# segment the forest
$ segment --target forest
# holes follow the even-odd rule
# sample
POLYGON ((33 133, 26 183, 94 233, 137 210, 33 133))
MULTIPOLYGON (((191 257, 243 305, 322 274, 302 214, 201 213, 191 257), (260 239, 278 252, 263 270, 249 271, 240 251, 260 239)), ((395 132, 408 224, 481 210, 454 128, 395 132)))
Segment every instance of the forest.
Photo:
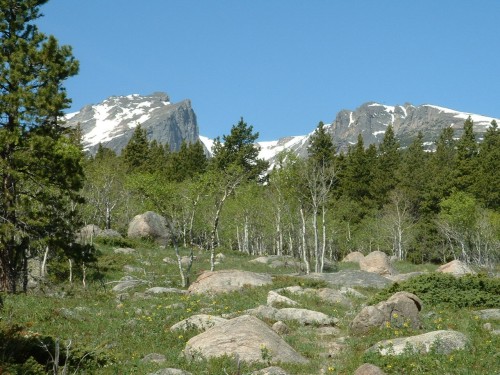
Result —
POLYGON ((479 144, 473 131, 473 123, 470 118, 465 121, 462 134, 457 139, 451 128, 444 129, 435 145, 435 152, 425 152, 421 133, 406 149, 400 146, 390 125, 381 144, 365 147, 362 137, 344 153, 337 153, 335 143, 320 122, 311 139, 306 160, 289 153, 280 154, 275 166, 270 171, 266 162, 258 159, 258 150, 254 145, 259 134, 242 119, 230 129, 230 133, 215 141, 212 158, 207 158, 201 144, 184 144, 179 152, 170 152, 168 147, 147 140, 145 131, 138 125, 133 137, 120 156, 101 146, 96 155, 84 159, 85 181, 82 193, 86 203, 81 205, 82 221, 126 233, 128 224, 134 215, 149 210, 156 211, 168 219, 180 245, 210 250, 217 246, 249 254, 291 255, 303 261, 305 272, 322 272, 326 261, 333 262, 341 260, 348 252, 381 250, 399 259, 419 263, 429 262, 442 263, 454 259, 489 267, 498 261, 500 246, 500 164, 500 134, 494 121, 479 144))

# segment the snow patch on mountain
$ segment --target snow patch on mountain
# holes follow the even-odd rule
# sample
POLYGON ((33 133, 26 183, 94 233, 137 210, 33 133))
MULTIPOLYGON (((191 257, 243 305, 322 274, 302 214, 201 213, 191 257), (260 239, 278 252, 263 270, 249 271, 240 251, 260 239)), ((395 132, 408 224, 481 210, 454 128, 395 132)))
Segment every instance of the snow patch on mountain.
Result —
POLYGON ((444 113, 452 114, 456 118, 460 120, 466 120, 470 116, 475 125, 490 126, 492 121, 497 119, 490 117, 481 115, 462 112, 457 111, 444 107, 427 104, 423 106, 436 109, 444 113))

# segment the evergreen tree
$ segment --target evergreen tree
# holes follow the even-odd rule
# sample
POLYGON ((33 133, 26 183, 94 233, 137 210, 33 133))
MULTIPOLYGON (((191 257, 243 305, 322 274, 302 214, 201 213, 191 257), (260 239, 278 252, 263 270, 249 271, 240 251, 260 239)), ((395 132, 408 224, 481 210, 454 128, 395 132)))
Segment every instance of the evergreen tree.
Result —
POLYGON ((253 126, 246 124, 242 117, 237 125, 233 125, 230 134, 223 136, 223 143, 218 136, 215 140, 213 150, 212 166, 219 171, 226 171, 231 168, 239 168, 246 175, 248 180, 255 180, 259 178, 260 174, 267 169, 268 163, 262 159, 258 159, 259 148, 255 146, 255 141, 258 139, 259 133, 253 133, 253 126))
POLYGON ((493 120, 490 127, 485 134, 484 139, 480 146, 477 162, 477 177, 475 180, 473 188, 475 195, 486 208, 497 210, 500 208, 500 131, 495 120, 493 120))
POLYGON ((319 166, 324 167, 328 167, 332 165, 334 160, 335 154, 335 149, 334 144, 332 138, 325 130, 323 121, 319 123, 315 131, 312 135, 309 142, 308 151, 309 159, 319 166))
POLYGON ((132 136, 125 148, 123 149, 122 154, 126 165, 130 171, 139 170, 143 170, 148 165, 149 159, 149 143, 147 137, 146 130, 142 128, 139 123, 136 127, 132 136))
POLYGON ((82 155, 81 148, 59 123, 63 109, 67 108, 70 102, 62 85, 63 81, 77 73, 79 64, 72 55, 71 48, 67 46, 59 46, 57 40, 40 32, 34 23, 40 16, 39 8, 48 0, 0 0, 0 178, 2 182, 0 189, 0 290, 15 292, 21 277, 25 288, 27 283, 27 267, 28 249, 35 251, 42 240, 45 246, 62 249, 66 254, 70 253, 75 224, 75 214, 70 203, 79 200, 78 190, 82 187, 83 173, 81 163, 82 155))
POLYGON ((464 123, 464 131, 457 143, 456 164, 454 183, 454 185, 458 190, 470 192, 477 177, 476 173, 478 165, 477 166, 478 145, 473 130, 473 122, 470 116, 464 123))
POLYGON ((400 162, 399 142, 396 140, 392 125, 389 125, 385 133, 384 138, 378 149, 377 166, 377 171, 375 181, 375 193, 380 206, 381 207, 387 200, 389 192, 393 190, 398 185, 397 176, 397 172, 400 162))

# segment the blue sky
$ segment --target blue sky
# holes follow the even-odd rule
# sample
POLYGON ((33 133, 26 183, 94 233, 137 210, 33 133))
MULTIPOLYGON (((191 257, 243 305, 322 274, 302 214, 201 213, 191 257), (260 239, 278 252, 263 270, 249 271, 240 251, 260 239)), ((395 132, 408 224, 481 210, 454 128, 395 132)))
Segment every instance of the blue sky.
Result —
POLYGON ((66 82, 68 93, 73 100, 72 112, 88 104, 95 104, 112 95, 149 94, 158 91, 168 92, 173 103, 189 98, 197 115, 201 134, 210 137, 226 135, 241 116, 261 134, 259 140, 266 141, 289 135, 301 135, 312 131, 320 121, 331 122, 339 110, 356 108, 368 100, 393 105, 409 102, 416 105, 428 103, 467 112, 500 118, 500 0, 378 0, 337 1, 333 0, 100 0, 51 0, 41 8, 44 17, 37 22, 41 31, 55 36, 63 44, 71 45, 75 56, 80 62, 80 73, 66 82))

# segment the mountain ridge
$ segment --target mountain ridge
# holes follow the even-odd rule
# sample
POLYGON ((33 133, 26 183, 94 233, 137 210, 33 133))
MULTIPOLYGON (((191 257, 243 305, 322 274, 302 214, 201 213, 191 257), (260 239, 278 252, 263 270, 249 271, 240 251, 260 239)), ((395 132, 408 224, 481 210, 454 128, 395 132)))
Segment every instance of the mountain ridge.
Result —
MULTIPOLYGON (((91 153, 95 152, 99 143, 119 153, 128 142, 139 122, 150 140, 154 139, 163 144, 168 144, 173 152, 179 150, 182 142, 192 143, 200 140, 209 154, 214 141, 200 134, 196 116, 188 98, 176 103, 171 103, 169 96, 163 92, 157 92, 150 95, 135 94, 124 96, 112 96, 98 104, 85 106, 79 111, 65 115, 66 126, 81 126, 85 150, 91 153)), ((332 122, 325 124, 325 131, 331 135, 339 152, 346 151, 349 146, 356 143, 360 133, 367 148, 371 144, 379 144, 383 139, 388 125, 392 124, 395 135, 403 147, 407 146, 419 132, 423 133, 425 146, 430 150, 444 128, 452 126, 458 138, 462 130, 464 121, 470 116, 474 122, 474 130, 479 141, 493 120, 500 121, 492 117, 459 111, 431 104, 414 105, 409 103, 401 105, 388 105, 375 102, 367 102, 352 110, 344 109, 338 112, 332 122)), ((283 137, 273 141, 256 142, 260 149, 259 157, 273 164, 279 152, 288 150, 302 157, 306 156, 310 137, 314 134, 314 130, 304 135, 283 137)))

